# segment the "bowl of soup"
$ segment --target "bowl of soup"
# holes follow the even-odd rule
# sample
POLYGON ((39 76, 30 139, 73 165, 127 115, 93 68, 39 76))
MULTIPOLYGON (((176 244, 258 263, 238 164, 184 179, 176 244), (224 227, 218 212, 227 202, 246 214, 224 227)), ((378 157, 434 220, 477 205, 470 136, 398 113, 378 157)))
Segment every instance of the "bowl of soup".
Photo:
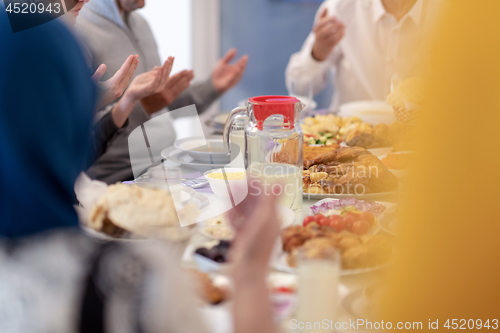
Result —
POLYGON ((227 143, 223 142, 222 137, 214 136, 210 136, 208 137, 197 137, 187 138, 175 141, 174 146, 178 149, 186 153, 199 163, 214 164, 226 164, 230 163, 230 155, 228 152, 227 143))

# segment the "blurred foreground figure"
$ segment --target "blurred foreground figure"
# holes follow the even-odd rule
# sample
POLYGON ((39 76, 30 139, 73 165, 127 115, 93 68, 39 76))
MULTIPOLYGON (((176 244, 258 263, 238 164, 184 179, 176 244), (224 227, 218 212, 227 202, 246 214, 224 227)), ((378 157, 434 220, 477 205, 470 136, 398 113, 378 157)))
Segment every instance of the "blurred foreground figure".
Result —
MULTIPOLYGON (((0 102, 0 210, 0 332, 18 333, 127 332, 206 332, 207 328, 198 311, 193 293, 193 286, 180 268, 170 245, 156 241, 132 243, 96 242, 81 233, 73 203, 73 184, 84 166, 90 150, 90 131, 97 90, 88 73, 83 55, 72 35, 56 20, 16 34, 11 33, 4 5, 0 2, 0 46, 0 102)), ((234 283, 235 325, 237 333, 274 332, 270 303, 265 281, 270 253, 279 231, 275 210, 276 197, 252 197, 237 208, 246 222, 238 228, 231 256, 235 266, 234 283)))
MULTIPOLYGON (((236 50, 232 49, 216 64, 211 76, 204 83, 189 85, 194 76, 193 71, 185 70, 171 77, 163 91, 159 93, 144 99, 134 107, 129 117, 129 124, 113 137, 109 141, 105 152, 88 171, 90 177, 110 183, 132 179, 133 175, 130 163, 128 144, 128 137, 133 130, 161 112, 166 111, 167 106, 171 111, 194 103, 199 113, 207 109, 219 96, 237 84, 243 75, 248 59, 247 55, 241 58, 233 64, 229 64, 236 57, 236 50)), ((77 27, 85 37, 86 42, 94 56, 94 70, 102 63, 106 64, 110 73, 115 73, 129 54, 139 54, 141 61, 136 71, 135 75, 141 74, 161 64, 157 45, 150 27, 142 16, 134 11, 144 6, 144 0, 93 0, 82 9, 77 22, 77 27)), ((167 128, 159 128, 164 147, 172 146, 175 139, 175 132, 173 127, 170 123, 167 128)), ((109 78, 105 73, 104 78, 109 78)), ((176 33, 173 31, 164 33, 176 33)))
POLYGON ((498 145, 498 136, 500 120, 500 31, 497 26, 500 1, 483 2, 481 6, 472 6, 469 0, 446 1, 429 53, 432 57, 427 74, 428 86, 424 110, 420 116, 416 147, 419 159, 415 168, 407 209, 398 225, 399 246, 397 267, 385 307, 384 320, 422 322, 424 331, 429 331, 427 323, 438 321, 440 331, 457 329, 457 327, 490 330, 499 328, 500 298, 500 225, 498 215, 500 179, 500 149, 498 145), (464 141, 464 132, 471 139, 464 141))
POLYGON ((325 0, 318 10, 313 30, 307 38, 300 52, 292 55, 286 71, 286 85, 290 86, 292 81, 299 82, 312 82, 314 95, 318 93, 327 85, 329 73, 332 73, 335 92, 330 109, 337 111, 340 105, 349 102, 363 100, 385 100, 390 91, 392 77, 396 72, 403 80, 414 76, 421 60, 419 52, 425 32, 428 30, 436 1, 431 0, 325 0))

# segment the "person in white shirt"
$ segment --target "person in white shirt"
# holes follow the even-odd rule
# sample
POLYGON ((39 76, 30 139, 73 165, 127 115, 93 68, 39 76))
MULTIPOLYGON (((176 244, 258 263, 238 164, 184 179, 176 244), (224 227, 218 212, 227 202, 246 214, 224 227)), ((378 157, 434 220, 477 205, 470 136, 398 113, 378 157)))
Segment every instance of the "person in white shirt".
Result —
POLYGON ((395 73, 402 79, 418 75, 419 59, 417 50, 423 45, 423 35, 429 25, 431 10, 429 0, 325 0, 317 12, 313 30, 307 38, 300 52, 292 55, 286 70, 286 79, 288 88, 294 82, 311 82, 314 94, 319 93, 327 85, 329 72, 333 74, 334 95, 330 110, 337 111, 341 104, 353 101, 366 100, 385 100, 390 91, 392 78, 395 73))

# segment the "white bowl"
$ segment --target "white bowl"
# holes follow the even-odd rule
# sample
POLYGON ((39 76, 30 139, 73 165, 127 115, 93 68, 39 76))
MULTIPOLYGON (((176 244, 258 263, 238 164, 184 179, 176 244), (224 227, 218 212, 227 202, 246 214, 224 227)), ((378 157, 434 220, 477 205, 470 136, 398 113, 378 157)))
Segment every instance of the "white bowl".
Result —
POLYGON ((222 199, 226 200, 230 200, 229 191, 236 205, 243 200, 246 196, 248 192, 246 173, 246 170, 243 168, 224 168, 222 169, 216 169, 207 171, 203 174, 208 181, 210 186, 212 190, 216 195, 222 199), (244 180, 227 180, 227 184, 225 179, 218 179, 210 178, 209 175, 211 173, 222 173, 223 171, 227 173, 244 172, 244 180))
POLYGON ((185 152, 194 159, 200 162, 210 164, 225 164, 230 163, 230 155, 227 150, 227 144, 223 142, 222 137, 216 136, 210 136, 206 138, 201 136, 199 137, 195 137, 187 138, 175 141, 174 146, 178 149, 185 152))
POLYGON ((359 118, 364 122, 368 123, 372 125, 376 125, 381 123, 390 124, 394 123, 396 120, 392 106, 388 105, 385 101, 375 101, 360 101, 347 103, 340 106, 340 115, 344 117, 350 117, 355 116, 359 118))

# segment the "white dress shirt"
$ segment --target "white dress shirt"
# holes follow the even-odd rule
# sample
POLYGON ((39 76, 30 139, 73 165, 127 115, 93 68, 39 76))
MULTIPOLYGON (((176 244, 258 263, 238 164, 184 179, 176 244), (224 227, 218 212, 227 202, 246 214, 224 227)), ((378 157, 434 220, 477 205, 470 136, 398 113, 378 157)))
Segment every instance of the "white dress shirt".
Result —
POLYGON ((288 88, 292 81, 312 81, 314 94, 319 93, 325 86, 328 81, 328 72, 332 72, 335 91, 334 96, 330 109, 337 111, 340 105, 347 102, 362 100, 385 100, 390 91, 392 77, 396 72, 402 80, 419 74, 417 70, 421 61, 419 50, 422 46, 424 33, 429 25, 430 15, 427 15, 431 1, 425 0, 418 0, 409 12, 398 22, 393 15, 386 12, 381 0, 325 0, 317 12, 315 25, 323 11, 327 7, 328 16, 335 16, 346 25, 345 35, 324 61, 316 61, 311 54, 315 39, 315 35, 312 31, 307 38, 300 52, 292 55, 286 71, 286 79, 288 88))

